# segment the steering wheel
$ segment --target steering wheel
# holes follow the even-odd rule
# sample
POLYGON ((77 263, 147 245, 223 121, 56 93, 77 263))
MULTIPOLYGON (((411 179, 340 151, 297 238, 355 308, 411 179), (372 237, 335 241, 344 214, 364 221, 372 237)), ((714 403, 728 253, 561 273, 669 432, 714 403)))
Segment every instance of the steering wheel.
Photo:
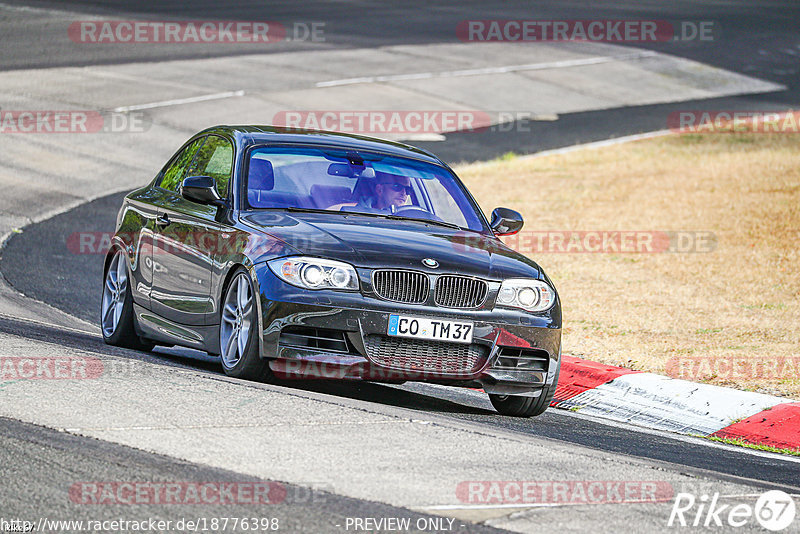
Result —
POLYGON ((420 218, 443 222, 441 218, 437 216, 430 211, 420 207, 411 205, 398 206, 393 215, 401 215, 414 218, 420 218))
POLYGON ((393 213, 393 215, 405 214, 407 216, 413 213, 417 213, 425 215, 432 217, 434 216, 431 212, 423 208, 417 206, 411 205, 402 205, 397 207, 393 213))

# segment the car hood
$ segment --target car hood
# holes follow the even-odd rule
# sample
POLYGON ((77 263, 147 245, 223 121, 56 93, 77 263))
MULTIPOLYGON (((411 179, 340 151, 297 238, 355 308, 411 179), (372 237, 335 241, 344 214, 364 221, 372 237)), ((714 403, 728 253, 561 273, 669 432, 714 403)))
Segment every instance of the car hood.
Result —
MULTIPOLYGON (((345 215, 320 213, 291 213, 280 211, 263 211, 243 214, 242 221, 252 228, 285 242, 299 254, 345 261, 358 267, 370 268, 383 267, 454 273, 499 280, 511 277, 540 278, 540 268, 535 262, 510 249, 493 236, 414 221, 393 220, 349 214, 345 215), (427 258, 436 260, 440 265, 434 270, 424 266, 422 260, 427 258)), ((254 262, 265 261, 271 257, 253 258, 254 262)))

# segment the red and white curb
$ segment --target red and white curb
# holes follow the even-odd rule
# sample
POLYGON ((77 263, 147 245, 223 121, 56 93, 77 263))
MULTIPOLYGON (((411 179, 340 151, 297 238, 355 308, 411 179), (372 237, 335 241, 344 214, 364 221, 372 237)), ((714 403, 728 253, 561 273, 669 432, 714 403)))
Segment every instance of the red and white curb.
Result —
POLYGON ((779 448, 800 450, 800 402, 791 402, 784 398, 676 379, 660 375, 610 366, 570 356, 563 356, 559 382, 551 406, 576 411, 582 414, 628 423, 648 428, 685 434, 737 439, 754 444, 766 445, 779 448))

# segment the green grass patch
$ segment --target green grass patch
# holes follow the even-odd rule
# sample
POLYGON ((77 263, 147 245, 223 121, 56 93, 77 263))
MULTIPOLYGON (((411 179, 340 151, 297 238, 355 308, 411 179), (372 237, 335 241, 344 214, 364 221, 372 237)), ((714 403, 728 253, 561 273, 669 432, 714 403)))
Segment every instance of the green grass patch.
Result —
POLYGON ((494 161, 508 161, 516 159, 519 155, 512 151, 509 151, 494 159, 494 161))
POLYGON ((720 328, 709 328, 707 329, 697 329, 695 330, 695 334, 709 334, 718 333, 722 331, 724 329, 720 328))
POLYGON ((750 443, 741 439, 723 438, 712 436, 706 436, 705 438, 711 441, 719 442, 731 445, 739 446, 751 449, 775 453, 791 455, 800 457, 800 449, 788 449, 775 447, 767 445, 757 444, 750 443))

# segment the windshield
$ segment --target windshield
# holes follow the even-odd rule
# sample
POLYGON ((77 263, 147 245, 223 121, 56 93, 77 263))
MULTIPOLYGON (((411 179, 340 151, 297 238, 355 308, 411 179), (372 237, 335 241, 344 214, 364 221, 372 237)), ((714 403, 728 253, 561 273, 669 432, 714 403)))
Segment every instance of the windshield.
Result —
POLYGON ((298 147, 264 147, 251 150, 247 167, 247 201, 252 208, 287 209, 291 208, 368 214, 431 221, 482 232, 485 228, 477 209, 448 169, 431 164, 410 159, 364 152, 298 147))

